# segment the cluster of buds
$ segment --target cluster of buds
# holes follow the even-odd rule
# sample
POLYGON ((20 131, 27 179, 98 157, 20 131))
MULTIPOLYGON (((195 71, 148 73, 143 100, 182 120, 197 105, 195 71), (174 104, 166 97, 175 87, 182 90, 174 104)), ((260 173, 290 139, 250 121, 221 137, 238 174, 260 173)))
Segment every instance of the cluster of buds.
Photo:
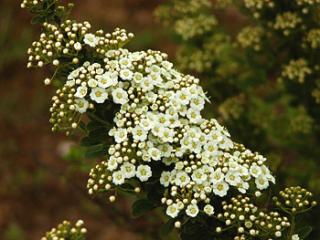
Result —
POLYGON ((273 197, 273 200, 276 206, 280 208, 287 213, 296 215, 297 214, 302 213, 316 206, 317 202, 312 199, 313 195, 312 193, 303 188, 299 186, 295 187, 289 187, 280 192, 278 197, 273 197))
POLYGON ((36 41, 32 43, 32 47, 28 50, 29 58, 28 67, 42 67, 46 64, 52 64, 55 66, 59 66, 61 58, 69 60, 65 60, 69 65, 71 61, 74 65, 79 63, 78 53, 81 51, 89 36, 87 33, 91 26, 88 22, 79 23, 69 20, 67 20, 59 26, 54 24, 46 23, 43 24, 44 32, 40 36, 40 40, 36 41))
POLYGON ((307 77, 311 74, 312 74, 312 69, 308 66, 308 62, 304 59, 300 58, 302 59, 292 60, 289 63, 283 67, 283 71, 282 71, 280 80, 287 80, 295 81, 299 83, 304 83, 307 77))
POLYGON ((40 239, 42 240, 85 240, 85 236, 87 232, 87 230, 84 226, 84 222, 82 220, 78 220, 74 226, 68 221, 64 221, 55 228, 54 227, 51 231, 47 232, 45 236, 40 239))
POLYGON ((261 210, 261 209, 251 202, 250 198, 242 195, 233 198, 228 202, 223 202, 222 205, 223 212, 217 215, 218 219, 224 222, 225 226, 216 228, 216 232, 219 233, 223 232, 225 228, 233 227, 237 229, 237 236, 233 239, 249 239, 253 238, 262 239, 268 239, 281 238, 282 232, 290 226, 290 224, 287 218, 282 216, 277 212, 266 212, 261 210))

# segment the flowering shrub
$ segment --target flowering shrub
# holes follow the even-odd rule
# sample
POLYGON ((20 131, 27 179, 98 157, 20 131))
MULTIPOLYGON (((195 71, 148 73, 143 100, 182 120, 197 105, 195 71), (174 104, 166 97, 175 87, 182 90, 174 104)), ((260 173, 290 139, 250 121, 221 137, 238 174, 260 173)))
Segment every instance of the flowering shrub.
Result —
MULTIPOLYGON (((121 191, 131 192, 139 198, 133 205, 133 215, 138 216, 147 211, 158 207, 163 209, 168 219, 165 229, 180 228, 181 239, 294 239, 299 234, 304 237, 308 234, 295 226, 295 215, 317 205, 311 198, 312 194, 299 187, 287 189, 275 200, 279 210, 272 210, 256 205, 259 197, 263 200, 262 191, 270 187, 270 183, 275 183, 275 179, 271 173, 263 156, 246 148, 232 139, 226 128, 219 124, 217 120, 202 118, 201 111, 209 100, 199 83, 198 78, 177 71, 164 53, 152 50, 135 52, 130 51, 123 46, 134 36, 122 29, 116 29, 111 33, 106 33, 102 30, 93 32, 88 22, 80 23, 67 19, 71 5, 67 8, 59 5, 58 0, 42 0, 34 1, 24 0, 21 6, 36 14, 34 21, 42 23, 43 31, 39 41, 34 42, 28 51, 29 57, 28 67, 41 67, 52 64, 54 71, 53 76, 44 80, 44 84, 57 86, 50 110, 53 131, 62 131, 69 135, 77 131, 85 131, 82 145, 87 147, 88 151, 105 158, 90 171, 87 187, 89 195, 106 194, 113 203, 121 191), (292 206, 297 209, 295 212, 287 209, 292 206)), ((82 222, 78 222, 75 229, 66 222, 48 233, 46 239, 56 239, 60 238, 83 239, 86 230, 81 228, 82 222)), ((216 21, 197 17, 195 31, 188 31, 185 40, 209 31, 216 21)), ((194 8, 202 9, 202 3, 207 7, 206 1, 201 1, 190 10, 194 8)), ((176 28, 183 32, 183 20, 176 24, 176 28)))

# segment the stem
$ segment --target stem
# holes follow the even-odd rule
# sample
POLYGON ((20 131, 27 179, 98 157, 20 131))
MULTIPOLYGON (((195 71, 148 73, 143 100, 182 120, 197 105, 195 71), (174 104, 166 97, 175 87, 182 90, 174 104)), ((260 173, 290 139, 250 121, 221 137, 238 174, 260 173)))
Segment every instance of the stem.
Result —
POLYGON ((288 240, 292 240, 292 235, 294 234, 295 230, 295 214, 292 214, 291 217, 291 224, 290 231, 288 236, 288 240))

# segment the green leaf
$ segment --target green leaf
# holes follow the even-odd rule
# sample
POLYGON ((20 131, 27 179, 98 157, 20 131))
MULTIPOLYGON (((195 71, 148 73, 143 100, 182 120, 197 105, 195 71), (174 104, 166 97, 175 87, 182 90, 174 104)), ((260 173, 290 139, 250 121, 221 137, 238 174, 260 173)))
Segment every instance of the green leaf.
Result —
POLYGON ((97 158, 105 156, 107 153, 107 146, 104 144, 100 144, 92 146, 86 148, 85 157, 88 158, 97 158))
POLYGON ((134 217, 139 217, 146 213, 147 212, 152 210, 157 207, 156 206, 154 203, 147 199, 140 199, 136 201, 135 201, 132 206, 132 213, 134 217))
POLYGON ((300 239, 304 239, 303 240, 307 238, 309 236, 313 229, 311 226, 306 226, 297 231, 298 236, 299 234, 300 239))
POLYGON ((166 236, 171 233, 171 232, 174 228, 175 219, 171 219, 173 218, 170 219, 161 227, 160 232, 161 236, 165 237, 166 236))

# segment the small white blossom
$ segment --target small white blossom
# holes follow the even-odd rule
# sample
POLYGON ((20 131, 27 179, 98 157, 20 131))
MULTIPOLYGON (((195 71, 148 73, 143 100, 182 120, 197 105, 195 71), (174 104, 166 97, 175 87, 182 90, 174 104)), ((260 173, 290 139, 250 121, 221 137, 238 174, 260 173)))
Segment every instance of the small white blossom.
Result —
POLYGON ((77 89, 77 90, 74 96, 78 98, 83 98, 87 95, 88 89, 86 86, 79 86, 77 89))
POLYGON ((81 113, 85 113, 87 110, 89 105, 88 101, 87 101, 84 99, 76 99, 75 101, 76 105, 74 106, 76 106, 76 110, 81 113))
POLYGON ((177 205, 178 204, 172 204, 168 206, 166 212, 166 214, 172 218, 176 218, 177 217, 179 213, 179 209, 177 205))
POLYGON ((132 134, 135 141, 142 141, 146 140, 147 136, 147 131, 142 128, 143 127, 137 126, 136 127, 132 129, 132 134))
POLYGON ((86 35, 85 33, 84 39, 85 40, 83 40, 85 44, 90 45, 88 46, 95 48, 99 41, 99 38, 95 36, 95 35, 91 33, 87 33, 86 35))
POLYGON ((82 47, 81 43, 77 42, 74 44, 74 48, 76 51, 80 51, 82 48, 82 47))
POLYGON ((141 181, 144 182, 148 180, 152 175, 152 172, 150 167, 146 165, 141 165, 139 166, 138 167, 136 173, 137 178, 141 181))
POLYGON ((214 213, 214 207, 212 205, 208 204, 206 205, 205 205, 203 210, 208 216, 212 216, 214 213))
POLYGON ((136 169, 135 165, 134 165, 130 163, 127 162, 125 163, 121 166, 121 170, 125 177, 126 178, 131 178, 135 176, 136 174, 136 169))
POLYGON ((114 134, 115 141, 118 143, 120 143, 127 140, 127 130, 122 128, 120 128, 116 130, 114 134))
POLYGON ((263 190, 269 187, 269 182, 267 178, 263 175, 258 176, 255 180, 255 183, 257 187, 259 190, 263 190))
POLYGON ((103 88, 107 88, 111 86, 115 86, 118 82, 118 76, 116 72, 106 72, 102 75, 97 76, 98 83, 99 87, 103 88))
POLYGON ((112 91, 112 95, 114 103, 123 105, 123 104, 127 103, 129 99, 128 98, 128 93, 124 90, 121 88, 117 88, 112 91))
POLYGON ((133 72, 131 70, 127 69, 124 69, 120 71, 120 78, 124 80, 131 80, 133 77, 133 72))
POLYGON ((224 197, 227 193, 227 192, 229 189, 229 185, 223 181, 219 182, 213 185, 213 192, 217 195, 221 197, 224 197))
POLYGON ((198 215, 199 211, 199 210, 198 206, 194 204, 190 204, 190 206, 189 204, 186 210, 186 214, 191 217, 196 217, 198 215))
POLYGON ((112 176, 113 183, 116 185, 121 185, 123 184, 125 180, 124 175, 122 171, 117 171, 113 173, 112 176))
POLYGON ((164 187, 168 187, 170 183, 171 176, 170 172, 166 171, 165 171, 161 173, 160 182, 164 187))
POLYGON ((105 102, 105 101, 108 97, 108 95, 105 89, 97 87, 91 90, 90 96, 91 100, 92 100, 98 103, 102 103, 105 102))

